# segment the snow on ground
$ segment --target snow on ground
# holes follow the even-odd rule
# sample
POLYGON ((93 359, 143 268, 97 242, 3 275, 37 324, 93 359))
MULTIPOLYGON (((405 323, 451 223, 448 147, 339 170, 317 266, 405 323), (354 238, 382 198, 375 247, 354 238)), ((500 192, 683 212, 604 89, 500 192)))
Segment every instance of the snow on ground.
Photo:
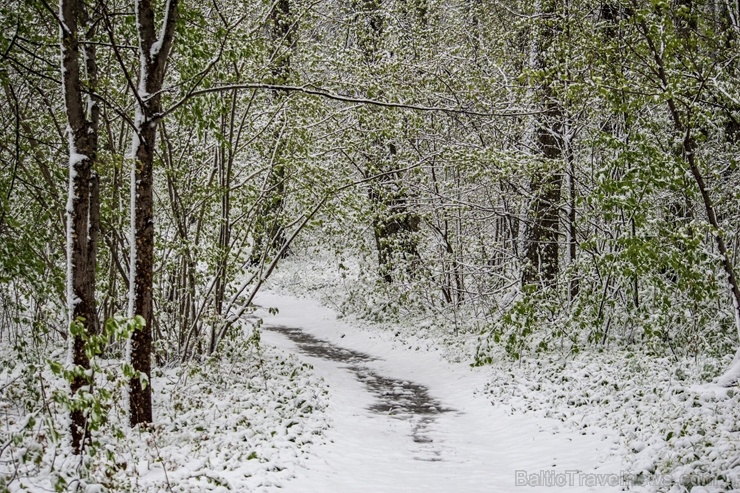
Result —
POLYGON ((608 427, 618 431, 626 466, 634 482, 645 482, 650 491, 690 492, 695 493, 740 491, 740 392, 715 385, 695 382, 708 381, 719 371, 711 357, 705 361, 688 359, 679 362, 666 358, 651 357, 636 350, 632 353, 608 352, 587 354, 572 360, 558 362, 555 358, 523 361, 520 365, 496 365, 497 370, 486 388, 486 393, 503 408, 517 414, 524 413, 561 420, 569 429, 576 429, 588 433, 608 427))
MULTIPOLYGON (((575 354, 546 353, 511 361, 501 348, 492 348, 492 364, 472 374, 469 384, 480 390, 500 414, 554 419, 561 425, 550 428, 556 432, 610 437, 613 456, 607 463, 616 465, 621 459, 625 486, 632 491, 683 493, 703 493, 740 492, 740 388, 725 389, 709 383, 726 368, 732 356, 658 357, 635 345, 626 348, 598 346, 575 354)), ((459 363, 460 372, 473 361, 480 345, 475 314, 437 310, 428 302, 421 311, 406 303, 394 303, 394 295, 378 293, 378 286, 369 281, 362 263, 337 258, 319 250, 296 253, 270 281, 282 292, 307 293, 334 309, 354 326, 359 327, 399 354, 423 352, 438 356, 448 362, 459 363)))
MULTIPOLYGON (((618 448, 614 434, 606 431, 597 435, 585 435, 562 429, 561 423, 552 419, 508 414, 503 406, 493 405, 482 392, 491 377, 489 368, 474 368, 462 363, 449 363, 435 353, 409 350, 396 346, 388 333, 373 333, 356 329, 337 319, 335 313, 314 301, 270 293, 261 293, 255 302, 263 308, 256 313, 268 325, 297 327, 314 336, 339 346, 359 351, 379 359, 360 363, 374 373, 427 386, 430 396, 452 411, 426 416, 374 412, 369 409, 378 400, 345 364, 305 355, 301 355, 328 384, 331 396, 328 411, 332 427, 325 433, 329 443, 314 447, 293 480, 281 482, 279 491, 300 493, 365 492, 423 492, 428 493, 521 491, 524 485, 526 491, 621 491, 620 462, 612 456, 618 448), (423 438, 415 441, 415 431, 424 426, 423 438), (278 307, 279 315, 268 314, 268 307, 278 307)), ((261 340, 290 353, 300 353, 298 346, 278 331, 264 330, 261 340)))
POLYGON ((662 359, 635 350, 593 351, 566 358, 550 353, 516 362, 499 357, 491 366, 471 368, 477 337, 471 332, 455 332, 443 321, 397 312, 392 324, 386 315, 359 321, 345 300, 362 296, 364 288, 343 277, 339 286, 328 269, 299 262, 278 275, 271 286, 309 292, 323 303, 342 308, 347 319, 314 301, 270 292, 261 293, 255 301, 262 307, 253 316, 265 319, 259 346, 245 336, 227 341, 216 359, 158 371, 154 376, 156 425, 149 431, 131 431, 126 427, 118 388, 112 387, 112 418, 97 435, 96 455, 87 455, 83 469, 59 435, 67 425, 65 412, 49 397, 54 390, 66 391, 66 384, 50 373, 47 360, 64 354, 41 352, 33 368, 7 350, 0 355, 0 412, 6 417, 0 435, 0 491, 50 491, 58 484, 87 486, 77 491, 244 491, 266 493, 403 492, 620 491, 690 493, 740 492, 740 392, 707 384, 725 364, 717 358, 686 360, 662 359), (324 349, 342 357, 326 359, 310 355, 305 341, 326 340, 324 349), (423 397, 416 410, 413 397, 423 397), (38 393, 41 381, 47 395, 38 393))
POLYGON ((66 384, 54 378, 43 364, 30 368, 4 361, 0 373, 0 410, 6 419, 0 434, 0 491, 172 492, 260 492, 282 480, 292 477, 312 446, 322 441, 326 423, 327 392, 323 382, 315 377, 309 366, 269 348, 261 348, 255 340, 234 338, 225 342, 216 357, 179 367, 155 371, 152 381, 154 400, 155 424, 149 429, 129 429, 121 406, 126 397, 115 380, 98 379, 100 385, 114 384, 109 390, 112 396, 102 402, 103 406, 112 404, 107 421, 93 436, 94 446, 88 447, 82 461, 71 453, 63 431, 68 425, 64 409, 56 403, 31 393, 43 377, 47 392, 57 389, 66 395, 66 384))

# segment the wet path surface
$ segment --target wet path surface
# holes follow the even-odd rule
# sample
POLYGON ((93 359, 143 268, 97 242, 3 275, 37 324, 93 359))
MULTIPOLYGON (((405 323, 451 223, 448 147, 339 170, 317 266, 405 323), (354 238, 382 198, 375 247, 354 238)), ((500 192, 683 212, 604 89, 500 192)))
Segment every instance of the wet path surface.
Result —
POLYGON ((298 328, 281 326, 272 326, 264 325, 263 330, 279 333, 285 336, 297 345, 300 352, 308 356, 319 358, 343 364, 342 368, 352 372, 357 379, 364 384, 377 401, 368 408, 372 413, 408 421, 411 425, 411 438, 420 448, 419 453, 414 459, 426 461, 442 461, 441 451, 436 448, 432 438, 428 436, 427 431, 439 414, 454 411, 429 395, 428 388, 420 384, 381 375, 365 365, 378 359, 365 353, 337 346, 325 340, 317 338, 298 328))
POLYGON ((573 484, 524 488, 516 480, 523 471, 539 478, 543 474, 580 471, 586 474, 619 474, 623 469, 622 461, 611 457, 622 449, 617 435, 584 435, 564 429, 562 421, 515 414, 483 392, 497 368, 471 368, 467 362, 454 363, 446 360, 444 353, 413 348, 412 342, 398 338, 390 331, 358 327, 338 319, 336 313, 313 300, 263 292, 256 301, 263 307, 279 307, 279 312, 259 307, 253 317, 262 320, 262 342, 285 355, 293 355, 311 364, 317 385, 305 388, 325 403, 325 427, 305 450, 305 458, 295 457, 299 466, 292 480, 273 484, 254 493, 519 493, 529 489, 541 493, 620 493, 623 487, 591 487, 576 480, 573 484))

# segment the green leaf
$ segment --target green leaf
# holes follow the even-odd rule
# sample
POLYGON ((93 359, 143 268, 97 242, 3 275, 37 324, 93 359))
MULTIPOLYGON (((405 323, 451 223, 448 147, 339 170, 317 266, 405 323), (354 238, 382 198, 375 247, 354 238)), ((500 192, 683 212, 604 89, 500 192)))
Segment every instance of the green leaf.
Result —
POLYGON ((63 370, 63 366, 60 362, 53 360, 49 360, 49 365, 51 370, 54 374, 58 376, 62 374, 63 370))

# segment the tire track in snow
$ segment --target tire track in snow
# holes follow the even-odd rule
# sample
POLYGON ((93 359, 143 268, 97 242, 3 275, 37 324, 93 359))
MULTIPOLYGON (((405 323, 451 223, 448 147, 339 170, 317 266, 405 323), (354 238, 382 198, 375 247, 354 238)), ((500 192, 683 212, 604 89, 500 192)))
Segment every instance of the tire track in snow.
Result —
POLYGON ((442 450, 426 432, 434 424, 436 415, 455 411, 430 396, 428 388, 417 383, 381 375, 362 364, 380 359, 361 352, 341 347, 307 333, 299 328, 275 325, 265 325, 262 329, 282 334, 296 344, 300 352, 306 355, 343 364, 342 368, 352 372, 375 398, 377 402, 368 407, 368 410, 376 414, 407 421, 411 424, 410 437, 418 449, 413 458, 417 460, 435 462, 444 460, 442 450))
POLYGON ((263 307, 279 307, 279 313, 260 307, 253 316, 264 320, 263 342, 310 361, 316 374, 324 379, 331 394, 328 412, 332 425, 324 434, 325 442, 316 447, 293 479, 258 491, 264 493, 512 493, 524 491, 560 493, 618 493, 623 487, 592 486, 583 480, 597 476, 601 479, 615 478, 620 473, 621 461, 614 453, 618 450, 617 438, 604 430, 600 437, 563 429, 560 421, 512 414, 479 392, 490 380, 491 368, 471 368, 467 363, 452 363, 431 352, 415 351, 397 343, 390 334, 360 329, 337 319, 337 314, 311 300, 264 292, 255 300, 263 307), (552 479, 566 479, 566 485, 555 484, 552 479), (526 486, 520 483, 522 473, 527 475, 526 486))

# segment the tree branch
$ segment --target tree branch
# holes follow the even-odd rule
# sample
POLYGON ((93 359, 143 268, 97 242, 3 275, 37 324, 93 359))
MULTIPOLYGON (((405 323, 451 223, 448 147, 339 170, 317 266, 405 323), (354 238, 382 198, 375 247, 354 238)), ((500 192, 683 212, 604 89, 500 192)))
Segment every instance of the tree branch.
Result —
POLYGON ((341 94, 334 92, 309 86, 299 86, 253 82, 255 83, 232 84, 203 89, 191 92, 166 110, 157 115, 153 115, 153 119, 164 118, 188 102, 190 98, 203 95, 235 90, 258 89, 301 93, 308 95, 321 97, 341 102, 362 104, 381 107, 411 110, 425 112, 438 112, 452 114, 459 114, 482 117, 504 117, 508 118, 526 116, 539 115, 544 111, 493 111, 489 112, 469 110, 462 108, 431 106, 391 102, 341 94))

